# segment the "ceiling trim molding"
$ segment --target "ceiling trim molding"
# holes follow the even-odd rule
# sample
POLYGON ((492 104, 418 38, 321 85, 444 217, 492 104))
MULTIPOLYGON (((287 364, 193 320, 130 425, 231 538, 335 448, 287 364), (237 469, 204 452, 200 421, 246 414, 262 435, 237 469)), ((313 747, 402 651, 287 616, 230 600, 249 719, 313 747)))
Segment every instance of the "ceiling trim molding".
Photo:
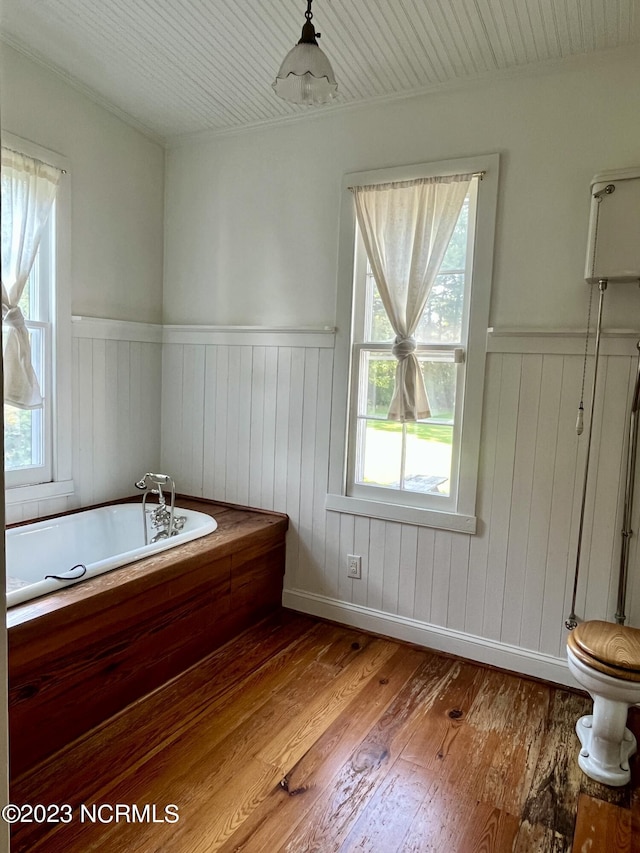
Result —
POLYGON ((165 145, 169 150, 192 144, 199 144, 225 137, 307 121, 316 121, 328 116, 366 109, 373 106, 476 88, 504 80, 549 76, 557 73, 574 71, 619 63, 638 56, 638 42, 628 45, 538 62, 525 64, 504 69, 495 69, 479 75, 465 77, 404 92, 388 94, 340 104, 327 105, 309 112, 286 116, 281 116, 228 128, 210 129, 166 137, 165 145))
POLYGON ((593 51, 540 62, 534 62, 502 69, 495 69, 473 76, 468 76, 402 92, 396 92, 360 100, 329 105, 319 109, 265 119, 231 127, 206 129, 183 134, 163 136, 76 78, 45 58, 39 53, 5 32, 0 32, 0 44, 6 45, 57 76, 72 88, 153 142, 166 149, 173 149, 194 144, 200 144, 223 138, 302 122, 317 121, 329 116, 369 109, 375 106, 478 88, 500 81, 551 75, 618 63, 638 56, 638 41, 606 50, 593 51))

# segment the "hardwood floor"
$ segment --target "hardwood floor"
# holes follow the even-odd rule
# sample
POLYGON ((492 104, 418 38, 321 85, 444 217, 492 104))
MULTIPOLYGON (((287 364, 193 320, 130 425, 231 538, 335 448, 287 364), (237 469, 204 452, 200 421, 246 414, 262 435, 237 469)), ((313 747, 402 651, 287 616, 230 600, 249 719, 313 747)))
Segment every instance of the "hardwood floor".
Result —
MULTIPOLYGON (((632 785, 612 790, 589 780, 578 768, 575 721, 591 704, 582 695, 285 611, 261 622, 184 674, 16 780, 11 792, 14 803, 69 803, 75 810, 70 824, 15 823, 11 850, 53 853, 165 853, 364 853, 485 853, 505 851, 555 853, 571 850, 575 832, 575 853, 638 853, 640 840, 640 784, 637 758, 633 760, 632 785), (134 803, 145 822, 126 822, 134 803), (126 806, 114 820, 114 804, 126 806)), ((632 726, 639 735, 640 718, 634 709, 632 726)))

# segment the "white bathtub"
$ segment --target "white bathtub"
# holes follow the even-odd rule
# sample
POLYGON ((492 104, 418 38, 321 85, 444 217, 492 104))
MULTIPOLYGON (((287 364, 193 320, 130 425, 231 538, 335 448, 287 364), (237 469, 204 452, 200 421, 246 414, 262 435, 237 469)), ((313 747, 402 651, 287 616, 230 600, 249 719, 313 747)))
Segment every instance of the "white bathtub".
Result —
POLYGON ((208 534, 217 529, 217 522, 207 514, 176 507, 174 514, 187 517, 183 530, 176 535, 145 546, 141 503, 106 506, 19 526, 6 531, 7 590, 7 607, 12 606, 54 591, 208 534), (45 575, 69 575, 64 579, 45 579, 45 575), (86 568, 86 572, 81 568, 69 571, 79 564, 86 568))

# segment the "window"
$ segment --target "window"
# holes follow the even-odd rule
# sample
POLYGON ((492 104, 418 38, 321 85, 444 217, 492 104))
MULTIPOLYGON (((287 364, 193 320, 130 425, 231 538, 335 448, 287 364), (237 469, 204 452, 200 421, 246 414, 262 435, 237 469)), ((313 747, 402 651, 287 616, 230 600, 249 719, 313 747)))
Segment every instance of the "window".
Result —
MULTIPOLYGON (((18 303, 24 319, 31 350, 31 361, 43 405, 30 408, 4 402, 5 497, 8 504, 72 493, 71 470, 71 391, 70 290, 68 256, 69 212, 66 159, 28 141, 2 132, 2 146, 10 150, 50 165, 63 174, 43 230, 36 256, 18 303)), ((3 324, 3 347, 6 356, 10 326, 3 324)), ((9 230, 3 230, 3 240, 8 238, 9 230)))
MULTIPOLYGON (((20 307, 24 316, 31 347, 31 357, 43 400, 42 408, 24 409, 5 403, 4 410, 5 470, 6 484, 10 486, 49 482, 52 478, 52 415, 51 370, 53 362, 52 331, 52 310, 55 294, 55 260, 54 251, 56 227, 54 206, 49 216, 27 284, 20 300, 20 307)), ((3 327, 3 336, 8 332, 3 327)))
POLYGON ((338 324, 330 482, 326 508, 470 532, 475 532, 475 504, 494 229, 498 163, 497 154, 479 158, 346 176, 342 220, 338 324), (439 265, 434 267, 431 287, 413 333, 415 355, 426 390, 430 412, 413 420, 389 412, 398 360, 392 351, 396 335, 376 282, 357 221, 350 187, 439 178, 464 174, 475 175, 462 186, 450 237, 442 246, 439 265))

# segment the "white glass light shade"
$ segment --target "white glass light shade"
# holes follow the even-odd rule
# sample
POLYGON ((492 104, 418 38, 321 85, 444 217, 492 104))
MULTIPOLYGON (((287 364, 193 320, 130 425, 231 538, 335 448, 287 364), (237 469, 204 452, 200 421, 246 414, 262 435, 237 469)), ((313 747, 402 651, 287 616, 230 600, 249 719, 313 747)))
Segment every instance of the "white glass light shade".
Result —
POLYGON ((275 81, 272 85, 277 95, 287 101, 298 104, 317 105, 327 103, 335 97, 337 90, 337 85, 330 62, 317 44, 300 42, 285 57, 275 81))

